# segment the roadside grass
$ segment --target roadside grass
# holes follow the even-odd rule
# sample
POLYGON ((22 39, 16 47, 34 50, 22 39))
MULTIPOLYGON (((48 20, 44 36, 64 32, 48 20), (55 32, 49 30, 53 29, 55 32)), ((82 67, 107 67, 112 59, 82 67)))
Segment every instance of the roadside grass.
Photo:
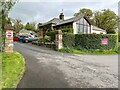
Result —
POLYGON ((6 52, 1 53, 2 55, 2 61, 0 58, 0 62, 2 62, 2 83, 0 83, 0 88, 16 88, 18 84, 22 77, 25 70, 25 64, 24 59, 22 55, 15 51, 12 53, 4 53, 6 52))
POLYGON ((116 54, 120 53, 120 46, 118 51, 110 50, 93 50, 89 51, 85 49, 77 50, 78 49, 73 49, 63 48, 58 51, 65 53, 69 53, 80 54, 116 54))

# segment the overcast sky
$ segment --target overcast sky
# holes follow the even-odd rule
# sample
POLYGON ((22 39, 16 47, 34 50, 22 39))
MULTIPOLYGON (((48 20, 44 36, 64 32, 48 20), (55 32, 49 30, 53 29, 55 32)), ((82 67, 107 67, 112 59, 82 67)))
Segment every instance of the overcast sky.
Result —
POLYGON ((22 20, 22 23, 25 24, 28 22, 37 22, 37 23, 41 22, 42 23, 47 21, 55 17, 58 18, 59 15, 63 8, 63 12, 65 16, 65 19, 72 17, 74 14, 74 13, 78 12, 81 8, 88 8, 94 11, 98 10, 107 9, 109 8, 110 9, 116 13, 117 15, 118 13, 118 4, 119 0, 98 0, 100 1, 96 0, 19 0, 12 9, 9 14, 10 17, 14 19, 18 19, 22 20))

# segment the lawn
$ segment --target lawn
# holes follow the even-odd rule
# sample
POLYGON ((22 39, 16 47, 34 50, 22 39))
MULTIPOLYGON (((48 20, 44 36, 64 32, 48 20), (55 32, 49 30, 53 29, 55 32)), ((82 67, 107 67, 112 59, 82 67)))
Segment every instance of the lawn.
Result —
MULTIPOLYGON (((15 51, 12 53, 7 53, 3 52, 5 53, 1 53, 0 54, 2 54, 2 59, 0 59, 0 63, 1 61, 2 63, 2 76, 1 74, 2 78, 2 82, 0 84, 0 89, 3 88, 16 88, 18 84, 22 77, 25 70, 24 71, 25 67, 25 64, 24 59, 22 55, 15 51)), ((1 66, 1 63, 0 64, 1 66)))

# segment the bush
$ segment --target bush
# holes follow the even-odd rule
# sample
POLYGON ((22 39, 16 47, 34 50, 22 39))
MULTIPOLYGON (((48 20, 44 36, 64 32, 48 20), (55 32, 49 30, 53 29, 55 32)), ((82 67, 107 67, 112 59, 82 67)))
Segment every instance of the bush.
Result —
POLYGON ((55 41, 56 33, 55 31, 49 31, 51 32, 46 32, 47 37, 48 36, 50 36, 51 40, 50 38, 50 41, 53 42, 55 41))
POLYGON ((42 38, 40 38, 36 41, 39 43, 43 43, 44 41, 44 39, 42 38))
POLYGON ((44 39, 45 39, 45 42, 50 42, 51 38, 51 37, 46 35, 44 39))
POLYGON ((65 33, 73 33, 73 28, 66 28, 62 29, 62 32, 65 33))
POLYGON ((42 38, 40 38, 34 41, 31 42, 34 44, 44 43, 44 39, 42 38))
POLYGON ((106 34, 103 35, 99 34, 75 34, 77 35, 69 34, 63 34, 63 47, 66 48, 73 48, 78 50, 85 49, 90 50, 88 51, 101 50, 118 50, 118 35, 114 34, 115 35, 108 34, 110 35, 106 34), (101 39, 104 38, 108 38, 109 42, 108 40, 108 44, 101 44, 101 39))

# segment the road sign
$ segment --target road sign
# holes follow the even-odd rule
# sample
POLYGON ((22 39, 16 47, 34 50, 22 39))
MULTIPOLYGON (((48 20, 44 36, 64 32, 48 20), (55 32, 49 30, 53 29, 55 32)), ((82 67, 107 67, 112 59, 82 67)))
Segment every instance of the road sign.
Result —
POLYGON ((102 44, 108 44, 108 38, 102 38, 101 41, 102 44))
POLYGON ((13 31, 7 31, 6 33, 6 37, 13 37, 13 31))

